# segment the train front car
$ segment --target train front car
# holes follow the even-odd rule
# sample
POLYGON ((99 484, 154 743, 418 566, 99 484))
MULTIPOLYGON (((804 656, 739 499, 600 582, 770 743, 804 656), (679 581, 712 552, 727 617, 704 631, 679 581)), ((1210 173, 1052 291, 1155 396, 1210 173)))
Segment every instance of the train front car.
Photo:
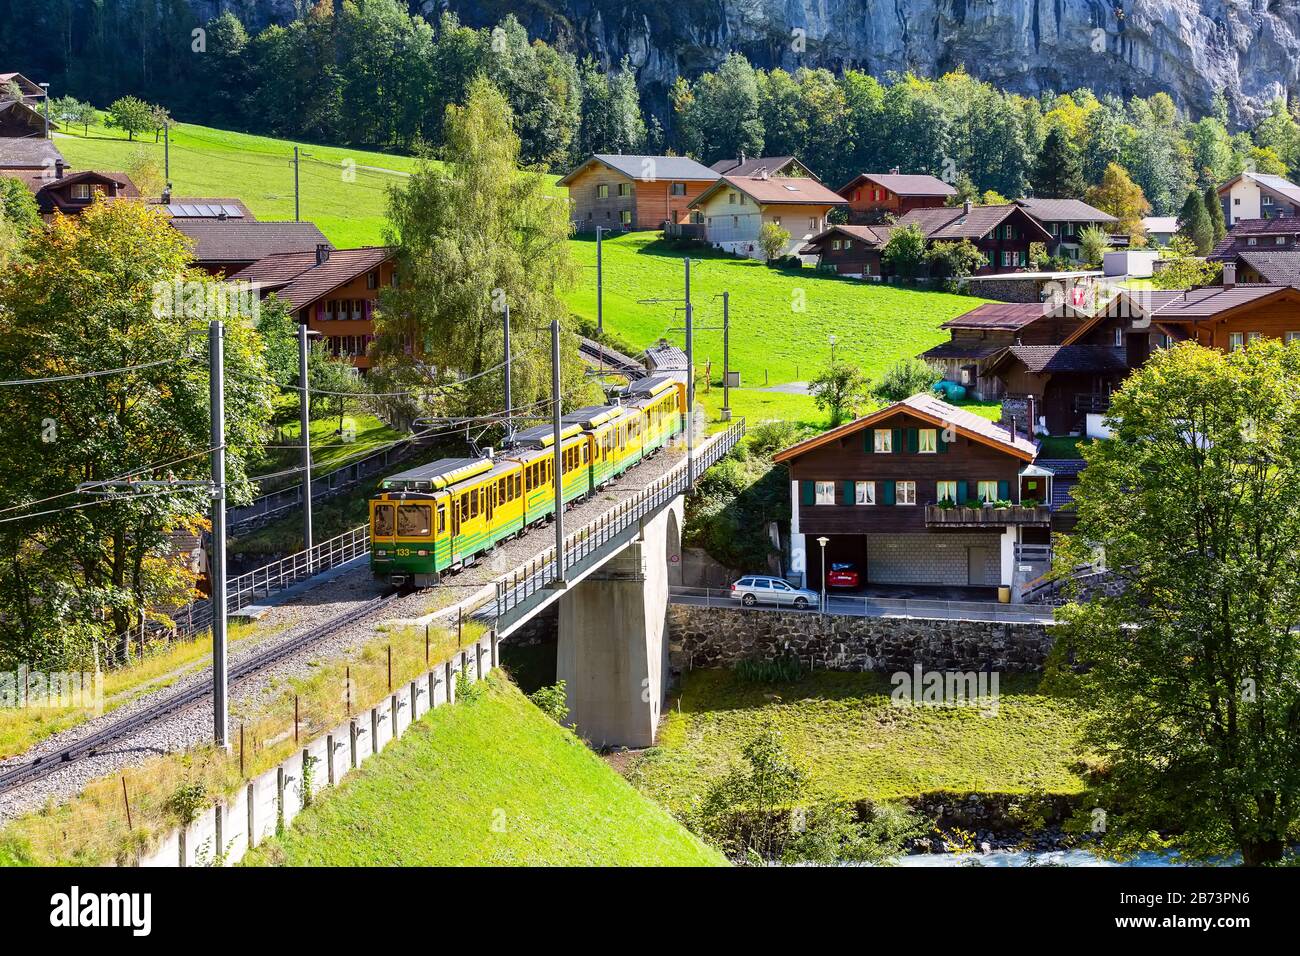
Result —
POLYGON ((452 540, 448 526, 448 512, 453 497, 447 489, 456 484, 491 470, 494 464, 490 458, 446 458, 390 476, 381 483, 382 493, 370 501, 371 570, 374 576, 394 584, 413 584, 419 588, 437 584, 439 574, 452 565, 452 540))

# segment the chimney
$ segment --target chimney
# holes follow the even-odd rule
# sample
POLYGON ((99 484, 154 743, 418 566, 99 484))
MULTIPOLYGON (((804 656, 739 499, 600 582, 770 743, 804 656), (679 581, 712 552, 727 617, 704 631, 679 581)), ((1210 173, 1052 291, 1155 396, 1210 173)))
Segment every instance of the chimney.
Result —
POLYGON ((964 215, 969 216, 972 211, 972 201, 968 199, 963 202, 963 209, 964 215))
POLYGON ((1236 274, 1237 266, 1235 261, 1228 261, 1223 264, 1222 281, 1223 288, 1233 288, 1236 284, 1236 274))
POLYGON ((316 265, 324 264, 330 257, 330 246, 326 243, 320 243, 316 245, 316 265))
POLYGON ((162 192, 160 199, 161 204, 169 204, 171 200, 172 185, 169 181, 162 192))
POLYGON ((900 175, 900 168, 896 166, 890 168, 889 173, 892 175, 900 175))

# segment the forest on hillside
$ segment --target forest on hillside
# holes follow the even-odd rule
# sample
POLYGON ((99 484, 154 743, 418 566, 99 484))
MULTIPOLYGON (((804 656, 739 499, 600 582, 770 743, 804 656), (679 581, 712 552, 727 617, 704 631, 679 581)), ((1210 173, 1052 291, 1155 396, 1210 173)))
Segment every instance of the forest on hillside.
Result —
POLYGON ((139 18, 115 15, 96 5, 94 28, 72 36, 61 19, 76 1, 23 13, 41 28, 17 31, 14 20, 0 28, 0 56, 7 65, 51 81, 54 96, 71 94, 102 108, 126 92, 162 105, 178 120, 320 142, 408 152, 439 145, 446 105, 459 101, 472 77, 485 73, 513 105, 524 161, 559 172, 591 152, 685 152, 707 163, 736 154, 800 155, 825 182, 836 187, 860 171, 897 168, 940 175, 967 196, 1085 195, 1114 164, 1125 170, 1156 215, 1175 215, 1191 189, 1202 190, 1246 168, 1294 176, 1300 168, 1300 128, 1294 111, 1280 102, 1252 129, 1230 128, 1227 100, 1217 94, 1212 114, 1192 121, 1163 93, 1124 100, 1083 89, 1028 97, 1006 92, 959 70, 931 78, 902 74, 879 79, 860 71, 756 69, 739 53, 694 79, 678 77, 663 119, 646 109, 627 61, 611 69, 534 39, 509 15, 497 27, 472 29, 446 13, 432 20, 410 14, 402 0, 351 0, 339 8, 320 0, 287 26, 270 25, 253 34, 229 11, 201 25, 183 0, 141 5, 139 18))

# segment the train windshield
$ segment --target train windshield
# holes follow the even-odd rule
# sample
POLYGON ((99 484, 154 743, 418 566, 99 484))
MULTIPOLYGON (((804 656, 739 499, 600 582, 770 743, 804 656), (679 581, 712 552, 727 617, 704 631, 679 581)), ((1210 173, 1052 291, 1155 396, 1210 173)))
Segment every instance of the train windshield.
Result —
POLYGON ((431 534, 431 507, 427 505, 403 504, 398 507, 397 516, 397 535, 402 536, 427 536, 431 534))
POLYGON ((394 527, 394 507, 390 505, 376 505, 374 512, 374 520, 373 533, 377 536, 392 536, 394 527))

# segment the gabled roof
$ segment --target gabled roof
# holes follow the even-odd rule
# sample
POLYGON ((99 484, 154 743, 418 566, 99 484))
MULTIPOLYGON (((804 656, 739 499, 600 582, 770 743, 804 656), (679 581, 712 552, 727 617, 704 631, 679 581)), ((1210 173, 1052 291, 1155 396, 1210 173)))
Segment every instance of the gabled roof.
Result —
POLYGON ((787 166, 795 165, 799 169, 808 173, 811 178, 818 178, 793 156, 773 156, 740 159, 732 158, 718 160, 709 167, 719 174, 742 176, 751 176, 765 169, 770 176, 782 175, 787 166))
POLYGON ((1263 277, 1266 282, 1272 285, 1287 285, 1300 287, 1300 248, 1285 252, 1246 250, 1241 251, 1238 258, 1250 266, 1263 277))
POLYGON ((984 206, 971 206, 968 211, 964 206, 913 209, 897 220, 896 226, 906 226, 914 223, 919 224, 927 240, 943 240, 978 239, 987 234, 1010 217, 1019 213, 1041 234, 1039 238, 1047 242, 1053 238, 1042 225, 1014 202, 1002 205, 984 206))
POLYGON ((884 245, 892 228, 888 225, 859 225, 839 224, 830 226, 817 235, 811 238, 800 251, 801 254, 816 254, 827 239, 831 238, 837 234, 864 242, 868 248, 877 248, 884 245))
POLYGON ((26 96, 42 98, 46 96, 45 90, 36 82, 17 72, 5 72, 0 74, 0 88, 6 85, 11 81, 15 82, 26 96))
POLYGON ((1300 217, 1286 216, 1270 218, 1239 219, 1206 258, 1213 259, 1230 257, 1236 246, 1245 242, 1251 238, 1282 235, 1300 237, 1300 217))
POLYGON ((1025 438, 1013 435, 1007 430, 984 417, 950 404, 929 393, 919 393, 871 414, 798 443, 777 453, 772 460, 779 462, 786 462, 818 447, 864 429, 900 413, 906 413, 944 429, 951 427, 964 436, 1027 461, 1032 461, 1037 453, 1037 445, 1025 438))
MULTIPOLYGON (((32 135, 44 138, 44 131, 46 120, 44 114, 33 106, 30 98, 16 99, 9 97, 0 98, 0 113, 13 112, 19 115, 30 125, 34 132, 32 135)), ((60 126, 51 119, 49 123, 50 130, 58 130, 60 126)))
POLYGON ((1280 176, 1254 172, 1243 172, 1219 187, 1218 194, 1222 195, 1238 182, 1244 179, 1250 179, 1263 189, 1289 201, 1300 205, 1300 187, 1280 176))
POLYGON ((1128 367, 1125 350, 1107 346, 1085 345, 1014 345, 1007 348, 1006 356, 1001 357, 990 365, 990 371, 1006 363, 1008 356, 1013 357, 1032 373, 1126 371, 1128 367))
MULTIPOLYGON (((391 248, 383 246, 333 250, 325 262, 317 264, 313 253, 307 266, 289 281, 274 290, 276 297, 294 311, 309 306, 336 289, 364 275, 392 257, 394 253, 391 248)), ((236 278, 241 281, 247 279, 242 272, 236 278)), ((254 263, 249 269, 256 269, 260 263, 254 263)))
POLYGON ((1156 316, 1161 323, 1206 320, 1221 320, 1238 311, 1244 311, 1265 301, 1288 300, 1300 302, 1300 291, 1290 286, 1248 285, 1237 285, 1228 287, 1217 286, 1183 292, 1156 311, 1156 316))
POLYGON ((702 181, 711 182, 718 179, 718 173, 687 157, 611 154, 594 154, 558 181, 558 185, 565 186, 578 174, 594 163, 603 165, 635 180, 646 182, 671 180, 680 181, 702 181))
POLYGON ((705 200, 724 188, 731 187, 743 193, 760 205, 790 204, 813 205, 838 205, 846 203, 843 197, 811 178, 778 176, 768 178, 732 176, 728 175, 720 178, 690 203, 691 207, 702 205, 705 200))
POLYGON ((274 253, 314 251, 318 244, 328 244, 328 240, 312 222, 263 222, 238 219, 180 219, 172 218, 170 225, 194 241, 194 257, 200 264, 217 266, 240 263, 252 263, 274 253))
POLYGON ((1051 307, 1041 303, 1010 303, 993 302, 983 304, 942 324, 941 329, 982 329, 1016 331, 1028 325, 1052 311, 1051 307))
POLYGON ((139 191, 126 172, 110 171, 83 170, 79 172, 69 174, 60 179, 45 179, 35 178, 32 184, 36 190, 36 198, 40 211, 46 215, 57 209, 63 210, 84 208, 84 201, 72 206, 65 201, 59 194, 64 186, 84 182, 97 183, 115 186, 116 199, 139 199, 139 191))
POLYGON ((1026 197, 1015 201, 1024 208, 1038 221, 1118 223, 1118 219, 1078 199, 1070 199, 1026 197))
POLYGON ((0 137, 0 170, 25 168, 40 169, 52 168, 61 164, 67 166, 64 158, 52 141, 43 137, 0 137))
POLYGON ((933 197, 948 198, 957 194, 954 187, 933 176, 925 174, 873 173, 861 173, 838 190, 841 195, 845 195, 861 183, 868 182, 888 190, 897 195, 907 197, 933 197))

